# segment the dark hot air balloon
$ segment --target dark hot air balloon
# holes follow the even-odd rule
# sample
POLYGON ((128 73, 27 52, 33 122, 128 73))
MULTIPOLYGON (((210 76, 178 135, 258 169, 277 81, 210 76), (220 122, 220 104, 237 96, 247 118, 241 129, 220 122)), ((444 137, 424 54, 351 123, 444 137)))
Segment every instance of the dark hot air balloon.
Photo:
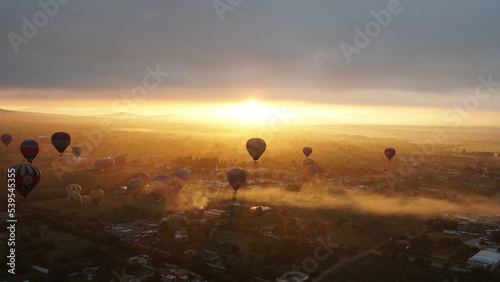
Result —
POLYGON ((41 178, 41 174, 40 170, 36 167, 32 165, 28 164, 20 164, 15 166, 14 166, 9 169, 9 174, 14 173, 15 179, 15 188, 18 193, 25 198, 36 186, 39 182, 41 178))
POLYGON ((6 147, 7 146, 11 143, 12 139, 12 136, 9 134, 2 134, 0 138, 3 143, 4 143, 6 147))
POLYGON ((177 185, 177 190, 181 190, 186 184, 187 182, 190 178, 190 172, 184 169, 179 169, 174 172, 172 180, 173 184, 175 184, 176 187, 177 185))
POLYGON ((396 152, 396 150, 392 148, 386 148, 384 152, 385 156, 387 157, 389 161, 395 156, 396 152))
POLYGON ((53 134, 51 138, 51 141, 53 145, 57 150, 60 154, 61 157, 63 153, 70 144, 71 140, 70 136, 68 133, 62 132, 57 132, 53 134))
POLYGON ((120 156, 116 156, 114 160, 115 164, 119 167, 123 167, 127 162, 127 158, 123 155, 118 155, 120 156))
POLYGON ((170 176, 163 174, 159 174, 161 175, 157 175, 153 180, 154 181, 159 181, 167 185, 170 184, 171 180, 170 176))
POLYGON ((302 151, 306 157, 306 158, 310 157, 308 156, 311 155, 312 151, 312 148, 310 147, 304 147, 302 151))
POLYGON ((252 138, 247 141, 246 146, 248 152, 252 157, 255 163, 260 157, 264 152, 266 149, 266 144, 264 140, 260 138, 252 138))
POLYGON ((73 147, 72 150, 73 155, 77 158, 81 155, 82 151, 82 148, 80 147, 73 147))
POLYGON ((39 151, 39 147, 38 143, 34 140, 30 139, 23 141, 20 146, 20 150, 22 154, 29 163, 31 164, 33 160, 37 155, 39 151))
POLYGON ((246 179, 246 175, 245 171, 239 168, 232 168, 227 171, 227 172, 226 176, 227 180, 234 190, 235 192, 245 183, 246 179))

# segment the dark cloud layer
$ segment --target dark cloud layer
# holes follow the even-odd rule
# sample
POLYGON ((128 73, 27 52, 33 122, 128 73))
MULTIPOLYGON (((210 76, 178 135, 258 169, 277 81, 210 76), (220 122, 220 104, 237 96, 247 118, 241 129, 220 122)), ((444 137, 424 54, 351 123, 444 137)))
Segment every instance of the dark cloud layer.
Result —
MULTIPOLYGON (((60 7, 27 43, 18 45, 19 52, 15 53, 8 36, 12 32, 22 37, 23 16, 32 21, 35 14, 44 10, 36 1, 3 1, 0 5, 0 34, 4 37, 0 42, 0 88, 51 89, 126 89, 136 86, 146 73, 145 66, 159 66, 171 75, 161 83, 164 89, 201 89, 189 92, 192 99, 203 99, 204 89, 250 88, 273 89, 270 99, 292 99, 313 102, 368 104, 387 99, 401 105, 444 106, 438 99, 430 100, 427 92, 438 98, 475 90, 478 76, 492 74, 496 82, 500 80, 500 1, 400 1, 400 12, 392 15, 389 23, 357 54, 352 54, 350 64, 346 60, 339 45, 343 42, 354 46, 355 26, 362 29, 375 18, 370 11, 385 10, 395 0, 379 1, 357 1, 247 0, 237 1, 217 0, 222 3, 240 3, 224 13, 222 22, 212 1, 72 1, 60 7), (370 98, 363 100, 362 89, 371 94, 370 98), (385 97, 385 92, 400 92, 396 98, 393 93, 385 97), (356 95, 346 96, 353 91, 357 91, 356 95)), ((498 95, 491 97, 490 108, 498 110, 500 102, 498 95)), ((170 91, 164 91, 165 99, 169 99, 170 91)), ((44 3, 57 1, 39 0, 44 3)), ((47 99, 57 98, 48 94, 47 99)))

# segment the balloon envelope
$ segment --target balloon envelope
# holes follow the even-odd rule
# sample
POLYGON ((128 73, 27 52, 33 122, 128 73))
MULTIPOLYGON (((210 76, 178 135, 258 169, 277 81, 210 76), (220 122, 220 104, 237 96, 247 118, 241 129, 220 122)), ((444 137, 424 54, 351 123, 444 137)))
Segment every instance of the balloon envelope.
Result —
POLYGON ((109 159, 99 159, 101 160, 97 160, 94 164, 94 169, 101 171, 103 171, 101 170, 107 171, 111 170, 113 163, 113 161, 109 159))
POLYGON ((130 190, 141 190, 144 184, 143 184, 142 180, 138 179, 131 178, 133 179, 129 179, 127 183, 127 188, 130 190))
POLYGON ((77 191, 75 192, 81 193, 82 187, 80 185, 76 184, 69 184, 66 189, 66 190, 68 194, 72 191, 77 191))
POLYGON ((23 141, 20 146, 20 150, 22 154, 29 163, 31 164, 33 160, 37 155, 39 151, 39 147, 38 143, 34 140, 30 139, 23 141))
POLYGON ((246 146, 248 152, 252 157, 255 162, 259 159, 266 149, 266 144, 264 140, 260 138, 252 138, 247 141, 246 146))
POLYGON ((232 187, 235 191, 235 192, 245 183, 246 179, 246 175, 245 171, 239 168, 232 168, 227 171, 227 172, 226 176, 227 180, 232 187))
POLYGON ((134 174, 129 178, 134 179, 140 179, 143 183, 143 184, 147 185, 149 182, 149 175, 147 173, 141 172, 139 172, 134 174))
POLYGON ((315 165, 315 161, 312 159, 308 158, 302 161, 302 163, 303 167, 307 167, 309 165, 315 165))
POLYGON ((117 166, 120 167, 124 166, 127 162, 127 160, 125 156, 124 155, 120 155, 116 157, 115 157, 114 161, 117 166))
POLYGON ((312 151, 312 148, 310 147, 304 147, 302 151, 306 157, 306 158, 310 156, 308 155, 311 155, 312 151))
POLYGON ((81 154, 82 152, 82 148, 80 147, 73 147, 72 150, 73 155, 78 158, 81 154))
POLYGON ((71 141, 70 135, 68 133, 62 132, 57 132, 53 134, 51 138, 51 141, 53 145, 57 150, 60 154, 62 157, 62 154, 69 145, 71 141))
POLYGON ((171 181, 171 180, 170 176, 163 174, 159 174, 161 175, 157 175, 153 180, 154 181, 159 181, 165 184, 169 184, 171 181))
POLYGON ((11 143, 12 139, 12 136, 9 134, 2 134, 0 138, 3 143, 4 143, 6 147, 7 146, 11 143))
POLYGON ((182 189, 190 178, 190 172, 184 169, 179 169, 175 171, 172 180, 172 182, 177 186, 178 190, 182 189))
POLYGON ((83 202, 82 198, 80 193, 76 191, 70 191, 67 196, 67 200, 71 202, 75 202, 75 204, 82 204, 83 202))
POLYGON ((40 170, 36 167, 32 165, 28 164, 20 164, 10 168, 9 171, 14 168, 15 182, 15 188, 21 196, 26 197, 36 186, 39 182, 41 178, 41 174, 40 170))
POLYGON ((308 165, 307 165, 306 169, 309 174, 313 175, 318 174, 318 171, 315 165, 314 164, 310 164, 308 165))
POLYGON ((392 148, 386 148, 384 152, 385 156, 387 157, 389 161, 395 156, 396 152, 396 150, 392 148))
POLYGON ((90 190, 89 195, 91 199, 96 205, 99 204, 102 199, 104 195, 104 191, 100 188, 94 188, 90 190))

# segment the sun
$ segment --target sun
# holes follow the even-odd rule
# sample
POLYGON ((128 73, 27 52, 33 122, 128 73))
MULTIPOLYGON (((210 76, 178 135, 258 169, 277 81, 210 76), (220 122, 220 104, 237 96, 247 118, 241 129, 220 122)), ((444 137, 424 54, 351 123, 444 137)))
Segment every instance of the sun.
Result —
POLYGON ((272 111, 271 107, 258 102, 254 99, 251 99, 246 102, 242 104, 237 104, 229 105, 223 110, 223 114, 233 119, 233 121, 238 123, 245 124, 257 124, 269 122, 269 120, 272 115, 272 111))

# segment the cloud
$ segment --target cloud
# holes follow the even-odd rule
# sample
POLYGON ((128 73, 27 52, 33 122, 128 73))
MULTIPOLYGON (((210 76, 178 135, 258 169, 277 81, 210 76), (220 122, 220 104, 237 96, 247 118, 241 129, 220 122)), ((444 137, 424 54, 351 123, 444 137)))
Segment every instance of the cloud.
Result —
MULTIPOLYGON (((306 3, 299 1, 245 1, 225 13, 221 22, 211 1, 141 1, 73 1, 59 7, 58 13, 48 21, 28 43, 19 45, 19 53, 14 52, 8 39, 0 42, 0 88, 93 90, 98 89, 129 89, 137 85, 145 74, 145 67, 159 65, 171 75, 161 85, 164 99, 171 99, 175 89, 190 90, 186 99, 206 99, 205 89, 220 89, 220 96, 210 94, 212 98, 225 98, 224 90, 268 88, 269 100, 289 99, 321 103, 377 104, 383 101, 400 105, 443 106, 443 96, 455 99, 457 94, 472 93, 477 84, 477 76, 492 74, 500 81, 500 44, 498 18, 500 3, 493 1, 472 2, 466 1, 419 1, 401 1, 402 12, 392 15, 389 24, 381 30, 359 54, 353 54, 351 64, 347 62, 339 46, 343 42, 354 45, 355 27, 362 29, 375 17, 370 13, 386 9, 389 1, 316 1, 306 3)), ((42 10, 36 2, 23 3, 10 2, 2 4, 0 14, 0 33, 6 37, 10 32, 22 35, 23 17, 31 20, 36 12, 42 10)), ((492 97, 491 109, 499 105, 498 97, 492 97)), ((56 99, 55 95, 44 94, 45 99, 56 99)))

